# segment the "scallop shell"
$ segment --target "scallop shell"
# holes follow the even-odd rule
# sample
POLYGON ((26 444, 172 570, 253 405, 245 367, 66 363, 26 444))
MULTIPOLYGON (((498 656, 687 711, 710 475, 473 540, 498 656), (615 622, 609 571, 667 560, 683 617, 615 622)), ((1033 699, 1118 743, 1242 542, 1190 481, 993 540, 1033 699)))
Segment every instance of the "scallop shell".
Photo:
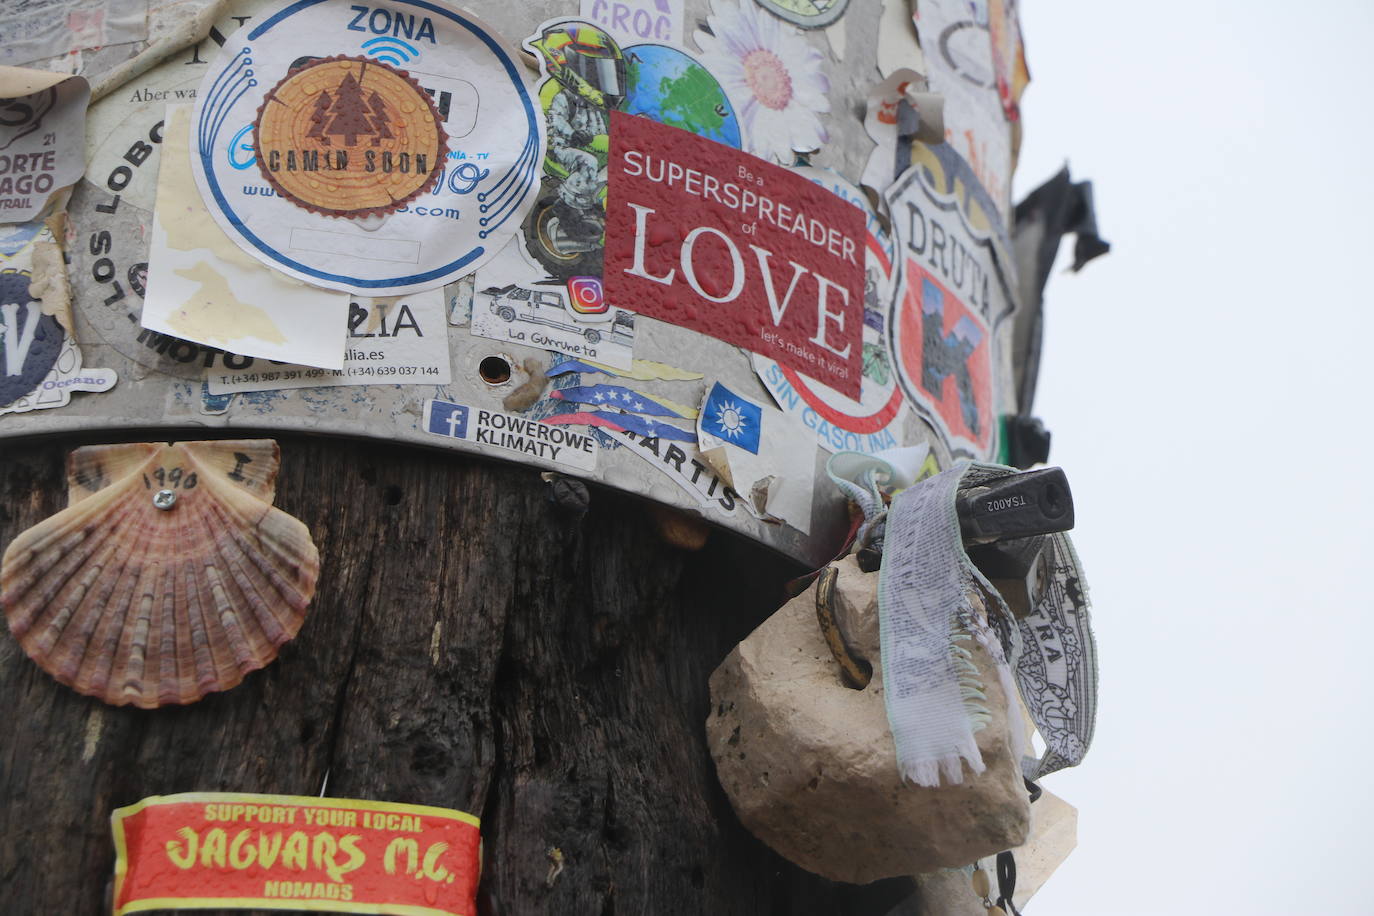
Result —
POLYGON ((145 443, 84 447, 72 452, 68 464, 69 507, 17 536, 0 560, 0 599, 10 628, 28 655, 59 682, 114 705, 132 704, 144 708, 195 702, 210 692, 229 689, 276 657, 278 649, 299 631, 318 579, 319 555, 303 522, 272 506, 280 451, 273 440, 223 440, 169 444, 145 443), (176 495, 170 509, 158 509, 153 496, 164 489, 176 495))

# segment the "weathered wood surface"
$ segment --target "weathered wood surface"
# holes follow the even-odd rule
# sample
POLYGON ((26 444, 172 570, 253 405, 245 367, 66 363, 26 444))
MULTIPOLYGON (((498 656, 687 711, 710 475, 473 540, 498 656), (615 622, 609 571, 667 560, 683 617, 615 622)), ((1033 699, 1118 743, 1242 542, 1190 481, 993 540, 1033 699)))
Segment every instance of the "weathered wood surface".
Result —
MULTIPOLYGON (((328 776, 327 794, 451 807, 479 814, 487 853, 479 909, 486 914, 883 914, 909 890, 905 881, 862 887, 832 884, 788 865, 741 828, 716 780, 704 741, 708 675, 731 648, 781 602, 780 585, 799 570, 762 549, 716 532, 701 552, 682 552, 659 539, 644 503, 599 489, 580 522, 558 511, 536 471, 369 443, 283 438, 277 504, 309 525, 323 558, 320 585, 306 625, 275 662, 233 690, 185 708, 145 711, 111 708, 61 687, 30 662, 7 632, 0 637, 0 701, 5 709, 0 761, 0 909, 11 914, 107 914, 113 861, 109 812, 147 796, 198 790, 318 795, 328 776)), ((63 469, 71 442, 0 445, 0 545, 65 505, 63 469)))

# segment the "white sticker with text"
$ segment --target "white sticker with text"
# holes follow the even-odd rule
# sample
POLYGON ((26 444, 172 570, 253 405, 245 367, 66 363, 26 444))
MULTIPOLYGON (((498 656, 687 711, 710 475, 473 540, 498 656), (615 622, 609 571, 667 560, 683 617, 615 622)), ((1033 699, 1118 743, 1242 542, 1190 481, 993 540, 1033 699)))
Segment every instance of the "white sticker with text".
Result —
POLYGON ((356 385, 407 384, 446 385, 451 379, 444 296, 442 289, 381 299, 355 299, 350 303, 344 363, 341 369, 324 369, 225 354, 224 368, 214 369, 208 380, 211 395, 281 389, 356 385))

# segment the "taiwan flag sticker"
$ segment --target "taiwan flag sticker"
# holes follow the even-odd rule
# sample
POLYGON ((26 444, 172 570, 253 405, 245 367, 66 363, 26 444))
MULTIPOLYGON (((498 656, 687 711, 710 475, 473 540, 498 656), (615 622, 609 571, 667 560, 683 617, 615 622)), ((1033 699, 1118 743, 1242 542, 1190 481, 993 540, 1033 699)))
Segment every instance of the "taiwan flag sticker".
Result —
POLYGON ((755 454, 759 453, 762 416, 762 407, 737 395, 719 383, 715 383, 703 405, 701 419, 701 430, 755 454))

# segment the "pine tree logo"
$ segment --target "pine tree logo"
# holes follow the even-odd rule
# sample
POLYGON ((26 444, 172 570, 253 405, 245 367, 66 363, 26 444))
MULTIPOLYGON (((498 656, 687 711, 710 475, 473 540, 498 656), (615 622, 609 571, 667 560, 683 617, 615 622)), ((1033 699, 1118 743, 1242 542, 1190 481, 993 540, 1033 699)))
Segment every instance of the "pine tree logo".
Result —
POLYGON ((332 145, 324 130, 328 117, 328 111, 333 101, 328 91, 323 91, 318 98, 312 116, 313 125, 307 136, 311 138, 319 139, 323 145, 332 145))
POLYGON ((349 71, 336 88, 332 98, 328 91, 321 92, 312 115, 313 126, 306 136, 320 140, 323 145, 332 145, 331 137, 342 137, 344 147, 357 147, 360 137, 371 137, 371 146, 379 146, 382 140, 395 138, 390 129, 391 115, 381 95, 374 90, 366 101, 357 79, 349 71))
POLYGON ((390 116, 381 95, 375 91, 371 95, 369 106, 373 115, 374 135, 372 141, 372 146, 379 146, 382 139, 394 139, 389 127, 390 116))
POLYGON ((339 57, 311 60, 293 68, 266 95, 255 122, 253 135, 259 170, 276 193, 300 207, 332 216, 391 213, 431 186, 443 166, 447 142, 440 115, 427 92, 405 73, 367 59, 339 57))

